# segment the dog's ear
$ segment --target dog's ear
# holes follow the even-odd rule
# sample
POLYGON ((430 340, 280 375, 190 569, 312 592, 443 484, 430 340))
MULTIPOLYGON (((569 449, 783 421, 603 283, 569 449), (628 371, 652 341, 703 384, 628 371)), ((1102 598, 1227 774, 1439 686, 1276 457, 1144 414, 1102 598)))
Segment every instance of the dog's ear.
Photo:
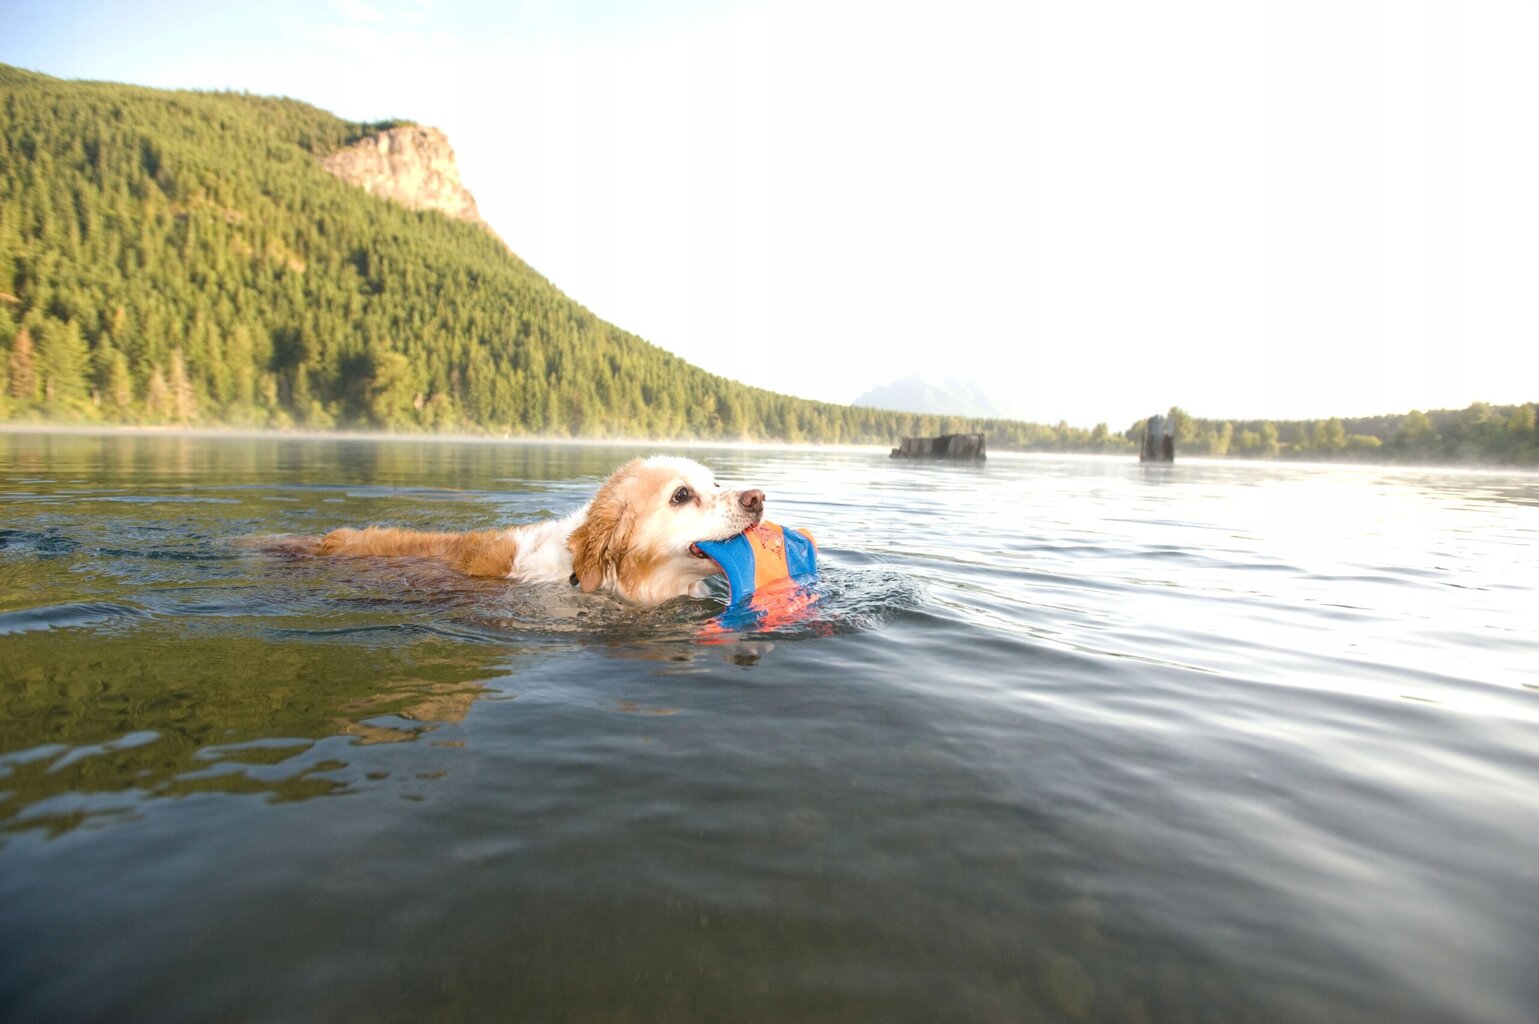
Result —
POLYGON ((628 550, 631 519, 627 503, 611 488, 604 488, 593 500, 583 521, 571 533, 567 544, 573 558, 573 571, 583 592, 590 593, 602 585, 608 571, 618 566, 628 550))

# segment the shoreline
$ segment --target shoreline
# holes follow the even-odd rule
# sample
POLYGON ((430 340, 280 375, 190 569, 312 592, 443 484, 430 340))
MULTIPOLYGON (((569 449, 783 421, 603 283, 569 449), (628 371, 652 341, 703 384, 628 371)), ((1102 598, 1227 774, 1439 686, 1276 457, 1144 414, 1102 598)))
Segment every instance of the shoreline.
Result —
POLYGON ((699 439, 578 438, 531 435, 501 435, 446 433, 398 433, 349 430, 277 430, 260 428, 69 424, 0 422, 0 434, 64 434, 82 436, 178 437, 215 439, 310 440, 499 444, 532 444, 581 447, 647 447, 651 446, 810 451, 829 450, 888 452, 891 446, 699 439))
MULTIPOLYGON (((841 451, 888 455, 891 446, 843 444, 740 441, 697 439, 578 438, 523 435, 496 436, 481 434, 409 434, 347 430, 276 430, 257 428, 66 424, 4 422, 0 424, 0 435, 41 435, 162 437, 166 438, 373 442, 508 444, 584 447, 753 450, 819 452, 841 451)), ((1076 460, 1129 463, 1155 472, 1177 470, 1183 465, 1218 465, 1262 468, 1289 467, 1326 469, 1440 472, 1474 475, 1539 475, 1539 467, 1488 463, 1419 463, 1415 462, 1245 458, 1199 454, 1180 455, 1176 464, 1140 464, 1136 452, 1118 453, 991 450, 988 459, 1076 460)), ((946 459, 905 461, 934 465, 952 465, 946 459)))

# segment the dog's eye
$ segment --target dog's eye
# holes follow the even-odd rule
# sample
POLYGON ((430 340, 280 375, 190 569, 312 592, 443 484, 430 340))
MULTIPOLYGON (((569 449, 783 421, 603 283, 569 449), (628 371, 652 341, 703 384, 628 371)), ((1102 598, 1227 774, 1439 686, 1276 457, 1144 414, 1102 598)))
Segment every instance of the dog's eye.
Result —
POLYGON ((681 505, 690 501, 693 496, 693 492, 687 487, 681 486, 672 494, 671 503, 674 505, 681 505))

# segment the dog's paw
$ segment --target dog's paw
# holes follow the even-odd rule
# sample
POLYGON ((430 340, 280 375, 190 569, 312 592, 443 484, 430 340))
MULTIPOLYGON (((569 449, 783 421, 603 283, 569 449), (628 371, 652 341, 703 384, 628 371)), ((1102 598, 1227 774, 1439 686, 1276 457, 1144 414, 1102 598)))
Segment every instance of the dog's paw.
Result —
POLYGON ((297 557, 312 556, 319 553, 320 538, 312 536, 276 535, 258 535, 238 538, 232 542, 234 547, 255 552, 285 557, 297 557))
POLYGON ((341 528, 332 531, 323 536, 315 546, 315 554, 322 556, 340 554, 347 550, 350 539, 360 531, 350 528, 341 528))

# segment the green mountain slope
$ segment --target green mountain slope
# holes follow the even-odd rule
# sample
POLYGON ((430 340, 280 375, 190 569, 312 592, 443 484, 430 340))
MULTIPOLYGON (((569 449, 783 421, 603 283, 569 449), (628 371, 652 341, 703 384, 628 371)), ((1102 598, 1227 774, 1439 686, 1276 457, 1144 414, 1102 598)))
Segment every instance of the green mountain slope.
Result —
POLYGON ((803 401, 719 378, 592 316, 478 227, 429 212, 413 212, 338 181, 320 169, 317 160, 378 126, 347 123, 300 102, 244 95, 170 92, 111 84, 66 82, 0 65, 0 345, 5 345, 0 415, 107 421, 326 426, 351 425, 563 435, 807 439, 876 442, 945 425, 937 419, 803 401))

